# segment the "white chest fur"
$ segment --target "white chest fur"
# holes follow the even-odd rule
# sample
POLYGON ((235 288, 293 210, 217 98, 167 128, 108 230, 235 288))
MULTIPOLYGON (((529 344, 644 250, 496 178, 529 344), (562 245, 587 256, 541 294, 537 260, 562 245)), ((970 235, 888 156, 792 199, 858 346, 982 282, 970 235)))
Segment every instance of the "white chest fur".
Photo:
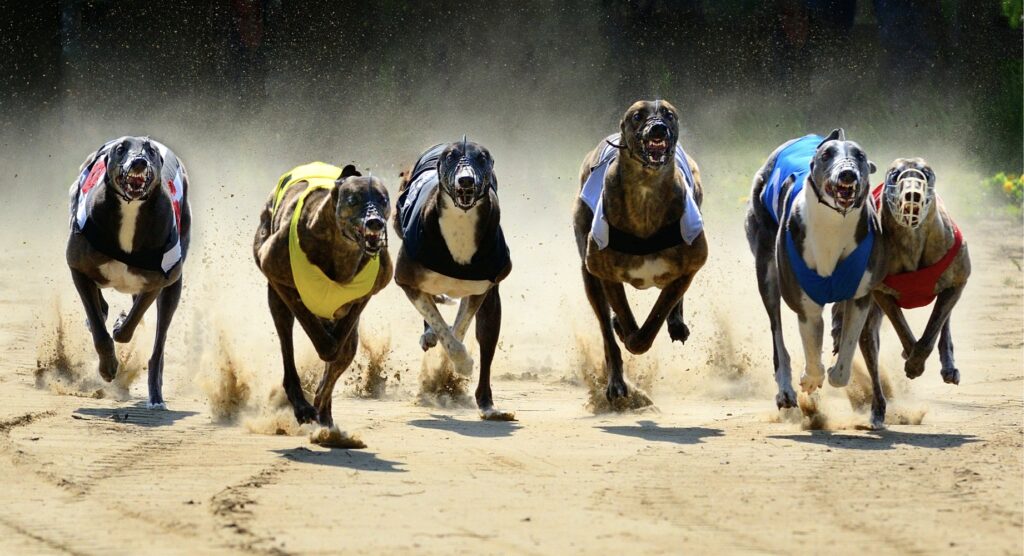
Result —
POLYGON ((119 261, 110 261, 99 266, 99 271, 107 281, 102 287, 112 287, 121 293, 134 294, 140 293, 147 284, 142 276, 132 273, 125 264, 119 261))
POLYGON ((422 280, 416 285, 419 290, 432 295, 445 295, 455 298, 460 298, 485 293, 492 284, 489 280, 460 280, 437 273, 427 269, 423 269, 424 274, 422 280))
POLYGON ((464 265, 469 263, 477 250, 476 231, 480 216, 480 205, 478 204, 467 211, 452 207, 447 207, 440 211, 438 222, 441 233, 455 262, 464 265))
MULTIPOLYGON (((812 191, 803 199, 798 199, 797 202, 803 201, 797 208, 803 218, 806 232, 802 255, 809 268, 814 269, 820 276, 828 276, 832 274, 840 260, 850 255, 857 247, 856 232, 860 216, 860 210, 853 210, 845 216, 818 202, 812 191)), ((810 187, 804 187, 805 194, 810 187)))
POLYGON ((669 266, 664 260, 654 257, 647 257, 639 267, 629 270, 626 274, 629 279, 631 285, 639 289, 646 289, 656 285, 656 278, 663 275, 669 271, 669 266))
POLYGON ((135 235, 138 216, 141 202, 137 201, 133 202, 127 202, 120 199, 121 220, 118 235, 118 241, 121 249, 126 252, 131 252, 135 235))

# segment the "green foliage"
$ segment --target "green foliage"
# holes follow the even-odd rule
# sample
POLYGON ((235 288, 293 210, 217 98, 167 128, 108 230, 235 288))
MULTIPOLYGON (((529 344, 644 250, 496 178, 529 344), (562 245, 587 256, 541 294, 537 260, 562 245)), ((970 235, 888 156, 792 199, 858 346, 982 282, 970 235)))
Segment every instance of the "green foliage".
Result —
POLYGON ((1018 175, 1008 174, 1001 172, 983 181, 983 185, 986 190, 991 192, 995 192, 997 197, 1009 201, 1018 211, 1024 201, 1024 176, 1018 175))
POLYGON ((1022 12, 1024 12, 1024 0, 1002 0, 1002 9, 1003 13, 1008 19, 1009 26, 1013 29, 1016 29, 1020 27, 1022 19, 1022 12))

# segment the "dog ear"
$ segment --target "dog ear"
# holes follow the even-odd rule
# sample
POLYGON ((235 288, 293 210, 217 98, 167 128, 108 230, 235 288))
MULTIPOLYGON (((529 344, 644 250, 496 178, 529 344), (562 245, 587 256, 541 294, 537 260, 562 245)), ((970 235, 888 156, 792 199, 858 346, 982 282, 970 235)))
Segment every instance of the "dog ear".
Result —
POLYGON ((845 141, 845 131, 841 128, 837 128, 832 130, 830 134, 825 137, 819 145, 824 143, 830 141, 834 140, 845 141))
POLYGON ((338 180, 342 180, 348 177, 355 176, 361 177, 362 175, 356 168, 353 164, 348 164, 343 168, 338 180))
MULTIPOLYGON (((338 205, 340 197, 340 189, 336 186, 342 181, 340 178, 336 183, 335 187, 330 190, 328 203, 329 201, 333 209, 330 214, 330 216, 336 216, 338 209, 338 205)), ((322 222, 320 220, 329 217, 323 213, 326 211, 313 211, 310 215, 307 225, 310 230, 318 230, 321 226, 322 222)))
POLYGON ((873 162, 869 160, 868 162, 869 170, 869 174, 873 174, 877 172, 877 166, 873 162))

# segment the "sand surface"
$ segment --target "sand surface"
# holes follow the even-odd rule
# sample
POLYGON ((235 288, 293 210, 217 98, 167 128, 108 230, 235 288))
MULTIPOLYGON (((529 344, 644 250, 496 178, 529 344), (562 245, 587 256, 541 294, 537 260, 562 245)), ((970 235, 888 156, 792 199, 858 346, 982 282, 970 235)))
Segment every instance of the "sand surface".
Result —
MULTIPOLYGON (((754 283, 752 260, 742 238, 743 195, 758 158, 726 175, 714 154, 705 154, 705 180, 725 186, 707 194, 711 257, 686 300, 692 339, 683 347, 661 334, 649 356, 627 359, 627 372, 653 399, 656 408, 620 414, 595 413, 587 377, 600 359, 595 327, 581 288, 568 222, 575 159, 542 160, 502 181, 506 226, 516 267, 503 289, 505 319, 493 386, 498 407, 517 412, 518 422, 480 422, 474 409, 421 393, 422 354, 417 346, 419 318, 393 285, 370 304, 360 328, 377 361, 361 349, 357 365, 335 391, 334 415, 341 428, 367 442, 366 450, 333 450, 312 445, 279 400, 280 361, 263 287, 249 250, 259 207, 287 160, 253 162, 259 149, 241 147, 252 165, 210 178, 218 153, 184 148, 194 161, 196 244, 186 266, 185 294, 168 343, 164 393, 169 411, 145 410, 145 370, 153 329, 140 332, 124 368, 140 377, 123 389, 102 383, 61 253, 67 221, 64 191, 83 152, 56 153, 60 163, 36 171, 45 194, 20 183, 0 214, 9 225, 0 293, 0 553, 230 553, 418 552, 444 554, 725 552, 1022 554, 1022 336, 1024 332, 1021 228, 1019 222, 965 217, 962 222, 976 271, 954 315, 953 328, 962 380, 958 388, 941 382, 935 353, 921 379, 905 380, 895 340, 886 324, 882 360, 892 391, 887 431, 862 431, 868 417, 850 406, 863 396, 826 386, 815 431, 796 412, 779 415, 774 406, 769 331, 754 283), (559 176, 555 196, 524 186, 545 173, 559 176), (359 374, 372 363, 390 377, 371 385, 359 374), (359 397, 374 389, 383 399, 359 397)), ((797 374, 803 362, 793 315, 786 312, 787 338, 797 374)), ((314 376, 319 366, 305 338, 299 341, 299 363, 314 376)), ((111 322, 127 304, 126 296, 111 293, 111 322)), ((631 294, 640 312, 647 312, 653 293, 631 294)), ((920 332, 928 313, 915 311, 910 322, 920 332)))

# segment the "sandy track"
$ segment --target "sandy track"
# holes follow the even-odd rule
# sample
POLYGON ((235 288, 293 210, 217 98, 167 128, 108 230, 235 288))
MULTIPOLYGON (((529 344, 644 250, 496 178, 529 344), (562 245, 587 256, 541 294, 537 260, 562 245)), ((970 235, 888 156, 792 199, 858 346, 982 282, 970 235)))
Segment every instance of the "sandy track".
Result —
MULTIPOLYGON (((1009 239, 993 247, 972 242, 976 270, 969 303, 959 310, 959 365, 966 378, 958 389, 943 385, 933 368, 912 385, 913 397, 895 399, 894 417, 902 406, 928 408, 923 425, 895 425, 878 434, 849 429, 808 431, 773 416, 770 391, 726 401, 715 395, 656 387, 657 412, 592 416, 583 408, 584 389, 561 381, 566 372, 496 382, 497 398, 518 411, 519 423, 484 423, 471 410, 423 408, 401 393, 382 401, 358 400, 342 392, 335 402, 335 415, 371 445, 366 451, 323 450, 296 436, 270 436, 212 423, 201 395, 171 397, 171 412, 151 412, 139 406, 139 391, 127 402, 59 395, 33 387, 30 303, 6 303, 10 317, 2 338, 5 357, 0 385, 0 477, 5 477, 0 510, 0 553, 250 552, 301 553, 347 550, 386 552, 414 549, 429 553, 676 552, 682 547, 723 551, 853 553, 869 548, 896 553, 1022 553, 1021 288, 1020 245, 1009 239)), ((824 400, 830 412, 856 423, 844 399, 833 391, 824 400)))

